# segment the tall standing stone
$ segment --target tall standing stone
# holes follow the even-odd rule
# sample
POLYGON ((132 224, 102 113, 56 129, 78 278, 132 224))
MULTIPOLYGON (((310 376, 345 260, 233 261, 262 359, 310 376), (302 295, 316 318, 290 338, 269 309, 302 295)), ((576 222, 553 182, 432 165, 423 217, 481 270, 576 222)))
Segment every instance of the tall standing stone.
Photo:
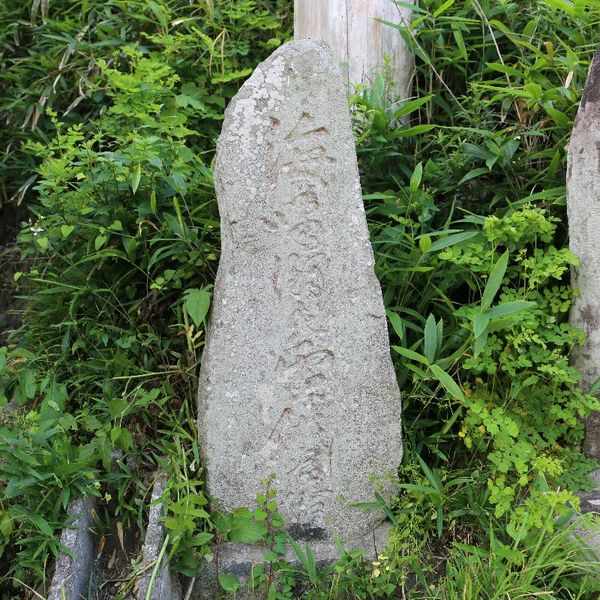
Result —
MULTIPOLYGON (((586 333, 585 346, 575 349, 574 362, 582 374, 582 387, 587 390, 600 375, 600 49, 593 58, 569 144, 568 155, 567 196, 570 248, 580 259, 580 266, 573 270, 572 283, 574 288, 581 291, 573 306, 570 317, 571 323, 586 333)), ((600 459, 600 414, 595 413, 588 417, 585 450, 589 455, 600 459)))
POLYGON ((254 505, 256 495, 264 490, 263 479, 275 472, 278 504, 290 533, 303 540, 330 540, 335 532, 347 541, 365 535, 383 519, 382 514, 358 512, 347 504, 373 500, 372 477, 395 471, 402 457, 400 395, 390 356, 385 313, 366 224, 349 112, 344 87, 331 52, 324 43, 305 40, 286 44, 257 68, 229 105, 217 147, 215 182, 221 218, 222 254, 214 291, 213 310, 201 369, 199 395, 199 433, 209 493, 227 508, 254 505))
POLYGON ((411 10, 405 5, 414 3, 409 0, 401 7, 393 0, 294 0, 294 31, 295 39, 304 39, 308 38, 323 40, 331 46, 335 59, 341 67, 342 76, 346 83, 370 85, 375 72, 380 71, 386 58, 390 61, 392 79, 397 83, 396 94, 403 99, 410 95, 410 79, 412 75, 414 61, 412 53, 397 29, 383 23, 382 21, 409 26, 411 19, 411 10))

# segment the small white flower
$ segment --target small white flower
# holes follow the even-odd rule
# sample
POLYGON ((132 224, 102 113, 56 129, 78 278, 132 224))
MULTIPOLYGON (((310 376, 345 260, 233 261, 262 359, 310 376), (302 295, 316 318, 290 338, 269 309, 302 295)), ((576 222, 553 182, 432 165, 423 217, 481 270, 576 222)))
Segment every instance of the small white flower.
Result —
POLYGON ((34 236, 39 235, 37 234, 44 231, 44 229, 39 225, 40 224, 36 222, 30 229, 33 232, 34 236))

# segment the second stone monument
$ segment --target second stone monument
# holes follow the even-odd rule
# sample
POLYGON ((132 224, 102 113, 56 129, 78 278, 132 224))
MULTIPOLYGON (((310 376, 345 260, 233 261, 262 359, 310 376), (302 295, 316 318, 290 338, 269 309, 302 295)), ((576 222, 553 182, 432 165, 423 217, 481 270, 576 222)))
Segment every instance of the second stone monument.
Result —
POLYGON ((213 310, 201 368, 199 396, 199 432, 209 494, 229 509, 253 505, 266 477, 276 473, 277 500, 289 533, 300 540, 328 542, 338 533, 346 543, 366 537, 383 519, 383 514, 359 512, 348 504, 373 500, 373 478, 395 472, 402 458, 400 395, 390 355, 385 313, 367 228, 345 89, 330 51, 323 43, 307 40, 285 44, 255 70, 228 107, 215 161, 215 182, 221 218, 222 254, 214 291, 213 310))
MULTIPOLYGON (((572 270, 572 286, 580 292, 573 304, 570 315, 570 323, 586 333, 585 345, 573 349, 573 361, 581 373, 581 387, 587 392, 600 374, 600 247, 598 243, 600 232, 600 176, 598 167, 600 163, 600 48, 596 53, 590 66, 586 83, 568 147, 567 200, 569 231, 569 248, 580 258, 580 266, 572 270)), ((588 416, 584 451, 593 458, 600 459, 600 413, 596 412, 588 416)))

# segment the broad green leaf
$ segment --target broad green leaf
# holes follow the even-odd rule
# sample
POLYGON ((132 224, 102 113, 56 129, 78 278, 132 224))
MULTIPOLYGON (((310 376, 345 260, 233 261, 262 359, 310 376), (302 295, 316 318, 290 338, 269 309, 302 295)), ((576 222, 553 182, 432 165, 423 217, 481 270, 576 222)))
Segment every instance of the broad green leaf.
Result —
POLYGON ((35 525, 45 534, 49 536, 53 536, 53 530, 49 523, 39 514, 29 514, 28 516, 35 525))
POLYGON ((511 75, 519 79, 525 79, 525 74, 512 67, 499 63, 486 63, 486 66, 490 69, 507 75, 511 75))
POLYGON ((404 334, 404 329, 402 320, 400 316, 392 311, 388 309, 386 312, 389 321, 394 331, 400 340, 403 340, 404 334))
POLYGON ((189 516, 208 520, 209 518, 210 520, 210 515, 206 510, 198 508, 195 509, 193 508, 186 507, 185 514, 189 516))
POLYGON ((433 16, 434 19, 441 15, 443 13, 455 3, 455 0, 446 0, 441 6, 434 11, 433 16))
POLYGON ((481 305, 483 310, 489 308, 497 293, 500 287, 508 265, 509 254, 507 250, 505 253, 498 258, 492 269, 485 288, 482 299, 482 303, 481 305))
POLYGON ((430 469, 421 456, 417 455, 417 458, 426 477, 429 482, 435 490, 439 493, 443 492, 443 486, 440 478, 438 474, 430 469))
POLYGON ((231 574, 227 573, 219 573, 218 577, 219 583, 223 590, 228 593, 236 593, 240 589, 241 585, 240 580, 235 576, 231 574))
POLYGON ((398 129, 392 133, 389 137, 392 139, 403 137, 407 137, 419 135, 431 131, 436 125, 417 125, 415 126, 403 129, 398 129))
POLYGON ((139 186, 140 181, 141 177, 141 165, 142 164, 138 163, 131 177, 131 187, 134 194, 136 193, 139 186))
POLYGON ((229 535, 231 540, 232 541, 240 543, 254 543, 263 539, 267 532, 266 526, 262 523, 256 523, 255 521, 248 517, 236 515, 233 519, 229 535))
POLYGON ((316 561, 313 553, 309 545, 306 543, 305 548, 308 565, 308 573, 310 579, 313 583, 317 581, 317 570, 316 561))
POLYGON ((446 390, 450 394, 457 399, 464 401, 465 399, 462 390, 449 374, 436 364, 430 366, 430 371, 434 376, 446 390))
POLYGON ((83 263, 91 261, 95 261, 101 258, 113 257, 114 258, 119 258, 127 260, 127 255, 123 252, 119 250, 112 248, 106 248, 93 253, 88 255, 79 262, 83 263))
POLYGON ((130 407, 130 403, 126 399, 119 397, 111 399, 107 404, 107 408, 110 416, 113 419, 119 418, 125 416, 125 411, 130 407))
POLYGON ((194 544, 198 546, 201 545, 205 544, 209 542, 214 538, 214 534, 207 532, 202 532, 193 536, 193 540, 194 544))
POLYGON ((267 40, 265 44, 267 48, 275 48, 279 47, 282 43, 282 39, 275 37, 267 40))
POLYGON ((137 247, 137 242, 135 238, 131 237, 124 236, 122 238, 122 242, 128 257, 130 260, 134 260, 135 256, 135 251, 137 247))
POLYGON ((493 550, 495 555, 509 560, 513 565, 517 566, 522 564, 525 556, 523 552, 503 544, 499 540, 495 539, 493 541, 493 550))
POLYGON ((420 185, 422 179, 423 169, 423 163, 419 162, 415 168, 411 176, 409 185, 410 189, 413 193, 417 191, 420 185))
POLYGON ((68 397, 66 387, 64 384, 58 384, 55 379, 53 377, 45 391, 43 400, 40 406, 40 422, 42 423, 56 419, 62 412, 68 397))
POLYGON ((192 96, 189 96, 184 94, 180 94, 175 97, 176 102, 179 106, 184 107, 190 106, 198 110, 206 110, 206 105, 192 96))
POLYGON ((402 117, 409 114, 433 98, 433 95, 429 95, 424 97, 413 100, 403 103, 401 107, 395 112, 393 116, 392 121, 396 121, 402 117))
POLYGON ((489 174, 489 169, 484 167, 479 167, 470 171, 460 180, 458 184, 459 186, 464 183, 472 179, 484 174, 489 174))
POLYGON ((104 235, 100 235, 95 238, 95 240, 94 245, 97 252, 104 244, 105 244, 108 238, 104 235))
POLYGON ((403 365, 405 368, 414 373, 417 375, 418 379, 427 379, 428 377, 427 373, 421 368, 416 366, 415 363, 412 363, 408 362, 403 365))
POLYGON ((13 520, 10 515, 9 511, 0 512, 0 535, 6 540, 8 539, 13 529, 13 520))
POLYGON ((126 452, 133 446, 133 439, 131 434, 127 428, 113 428, 111 431, 111 440, 116 447, 126 452))
POLYGON ((494 319, 504 317, 536 306, 536 302, 517 300, 519 301, 513 301, 500 304, 487 310, 486 313, 490 319, 494 319))
POLYGON ((475 337, 478 338, 486 329, 489 323, 490 317, 488 312, 477 312, 473 318, 473 329, 475 337))
POLYGON ((570 118, 562 112, 558 110, 551 107, 546 107, 546 110, 549 115, 555 122, 559 126, 564 128, 568 128, 573 124, 570 118))
POLYGON ((303 551, 297 541, 290 537, 289 538, 289 542, 296 555, 309 578, 313 581, 317 578, 316 563, 313 553, 308 545, 305 546, 305 551, 303 551))
POLYGON ((34 371, 28 369, 24 369, 19 375, 20 387, 24 397, 30 400, 34 398, 37 388, 36 380, 34 371))
POLYGON ((433 487, 428 487, 423 485, 413 484, 406 484, 400 483, 395 485, 396 487, 410 491, 423 492, 421 493, 430 494, 437 492, 433 487))
POLYGON ((364 510, 380 510, 382 507, 380 502, 370 501, 372 502, 367 502, 353 503, 349 505, 352 509, 353 508, 364 510))
POLYGON ((459 406, 457 410, 455 410, 449 419, 445 422, 444 426, 441 431, 441 434, 444 435, 448 433, 456 421, 462 414, 463 406, 459 406))
POLYGON ((429 249, 429 252, 435 252, 451 246, 455 245, 479 235, 479 231, 466 231, 454 234, 453 234, 441 239, 440 239, 433 243, 429 249))
POLYGON ((169 228, 174 234, 183 239, 187 238, 186 237, 185 232, 176 216, 168 212, 164 212, 162 215, 169 228))
POLYGON ((459 24, 452 22, 451 26, 454 38, 458 47, 460 51, 461 56, 465 62, 468 60, 468 55, 465 43, 459 24))
POLYGON ((437 328, 435 318, 431 313, 427 319, 424 331, 424 354, 430 363, 434 362, 438 344, 437 335, 437 328))
POLYGON ((406 358, 419 362, 426 365, 429 365, 429 360, 424 356, 418 353, 408 349, 398 346, 392 346, 392 349, 406 358))
POLYGON ((63 238, 67 238, 74 230, 76 226, 63 224, 60 228, 61 233, 63 238))
POLYGON ((431 247, 432 243, 431 237, 428 235, 424 235, 420 237, 419 242, 419 247, 422 253, 425 254, 428 252, 431 247))
POLYGON ((486 328, 475 340, 473 347, 474 356, 477 357, 485 347, 487 343, 488 332, 486 328))
POLYGON ((208 287, 200 289, 190 289, 185 292, 185 306, 188 313, 197 328, 201 326, 209 310, 211 301, 211 294, 208 287))
POLYGON ((465 153, 474 157, 482 160, 486 160, 492 158, 496 158, 496 156, 488 151, 474 144, 470 143, 466 143, 462 146, 465 153))
POLYGON ((543 92, 542 87, 538 84, 531 82, 525 85, 524 88, 531 97, 533 99, 538 100, 542 98, 543 92))

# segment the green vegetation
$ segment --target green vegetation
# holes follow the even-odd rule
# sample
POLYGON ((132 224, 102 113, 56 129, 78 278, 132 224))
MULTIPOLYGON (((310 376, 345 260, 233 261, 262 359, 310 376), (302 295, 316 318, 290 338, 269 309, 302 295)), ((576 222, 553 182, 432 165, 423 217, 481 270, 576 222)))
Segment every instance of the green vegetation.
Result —
MULTIPOLYGON (((22 263, 15 278, 23 304, 22 325, 0 352, 0 407, 10 402, 17 410, 4 413, 0 426, 0 587, 5 598, 42 595, 69 499, 81 493, 99 496, 99 535, 115 537, 117 524, 133 536, 142 529, 152 472, 159 466, 169 474, 169 558, 184 577, 197 575, 214 539, 266 543, 265 566, 253 572, 250 583, 267 600, 349 598, 479 599, 521 598, 596 599, 600 591, 600 565, 573 535, 578 502, 574 492, 590 485, 586 475, 596 465, 581 454, 582 419, 600 403, 580 390, 568 356, 583 334, 567 325, 567 313, 575 292, 568 286, 568 270, 577 260, 565 246, 565 149, 591 56, 599 42, 600 1, 529 0, 495 2, 423 0, 415 10, 410 31, 392 23, 417 55, 413 99, 398 103, 385 71, 351 97, 366 207, 389 319, 397 372, 404 395, 405 454, 395 499, 376 496, 368 508, 383 508, 393 525, 389 548, 372 564, 355 552, 343 552, 341 561, 318 573, 311 550, 290 542, 301 566, 287 565, 281 556, 286 537, 276 503, 277 480, 268 480, 255 508, 226 513, 208 512, 195 433, 195 382, 219 250, 219 226, 210 166, 224 107, 250 69, 290 35, 291 6, 288 1, 228 0, 190 4, 181 0, 86 2, 70 0, 24 3, 8 0, 0 8, 1 78, 0 115, 8 124, 0 134, 4 211, 25 203, 29 212, 17 238, 22 263)), ((224 592, 235 592, 240 583, 224 574, 219 579, 224 592)), ((136 565, 117 596, 125 598, 135 577, 136 565)))

